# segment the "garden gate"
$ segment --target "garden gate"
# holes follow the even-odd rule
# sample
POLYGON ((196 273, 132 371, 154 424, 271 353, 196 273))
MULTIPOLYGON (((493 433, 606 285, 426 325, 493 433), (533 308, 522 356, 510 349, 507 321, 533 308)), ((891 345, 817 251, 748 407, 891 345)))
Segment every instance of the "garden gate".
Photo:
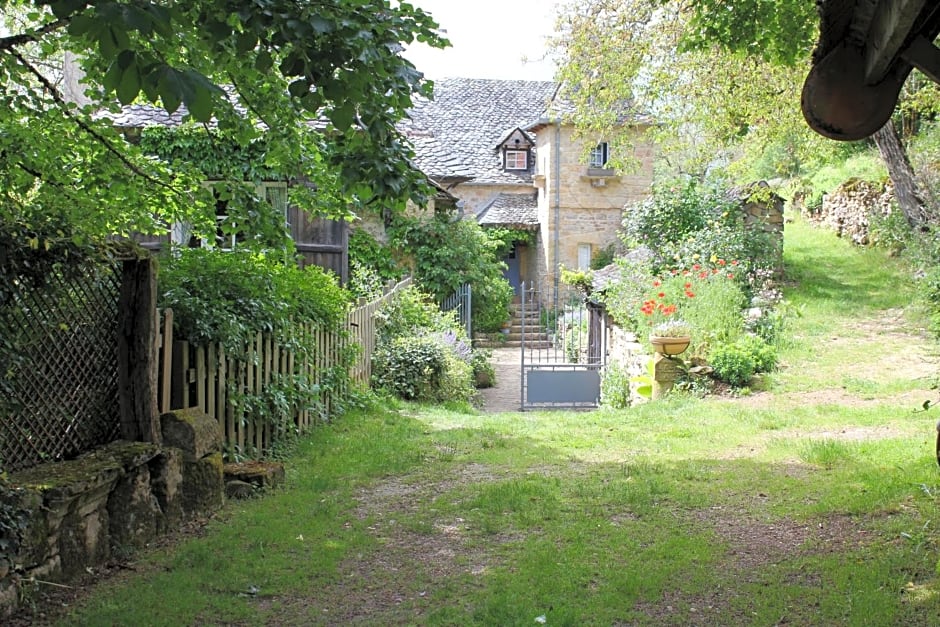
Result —
POLYGON ((595 408, 600 403, 600 374, 606 362, 607 348, 607 327, 606 312, 602 306, 592 302, 574 289, 562 292, 549 302, 536 286, 523 283, 521 287, 521 302, 518 316, 521 326, 521 406, 523 411, 543 408, 595 408))

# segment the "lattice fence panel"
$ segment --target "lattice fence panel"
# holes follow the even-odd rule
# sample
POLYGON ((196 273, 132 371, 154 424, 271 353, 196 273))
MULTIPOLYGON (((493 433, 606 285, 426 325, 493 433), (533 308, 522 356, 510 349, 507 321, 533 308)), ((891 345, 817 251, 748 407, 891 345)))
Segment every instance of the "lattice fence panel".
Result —
POLYGON ((0 403, 0 467, 11 470, 26 468, 42 462, 66 459, 118 438, 120 433, 120 410, 118 397, 117 324, 120 287, 120 269, 116 264, 92 265, 76 280, 52 275, 42 288, 21 287, 10 302, 0 309, 0 333, 13 340, 14 354, 6 356, 6 372, 2 372, 4 398, 0 403))

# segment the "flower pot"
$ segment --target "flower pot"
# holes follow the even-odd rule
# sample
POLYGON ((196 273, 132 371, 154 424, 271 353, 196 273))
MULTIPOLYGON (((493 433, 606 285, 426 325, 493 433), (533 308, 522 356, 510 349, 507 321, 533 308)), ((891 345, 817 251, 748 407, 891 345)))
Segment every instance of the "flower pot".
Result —
POLYGON ((683 353, 688 347, 691 341, 691 336, 670 337, 650 335, 649 340, 655 352, 665 355, 677 355, 683 353))

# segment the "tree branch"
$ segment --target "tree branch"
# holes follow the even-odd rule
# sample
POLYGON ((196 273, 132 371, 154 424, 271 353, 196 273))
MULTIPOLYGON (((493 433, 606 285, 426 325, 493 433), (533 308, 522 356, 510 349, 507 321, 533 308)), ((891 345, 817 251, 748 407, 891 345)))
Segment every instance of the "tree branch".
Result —
POLYGON ((112 154, 132 172, 148 182, 168 190, 182 197, 182 192, 173 186, 150 175, 135 164, 100 133, 83 120, 70 111, 68 104, 57 87, 36 68, 19 52, 15 50, 10 50, 10 54, 15 58, 42 84, 65 115, 90 136, 112 154))
POLYGON ((65 19, 57 19, 33 31, 5 37, 0 37, 0 51, 11 51, 16 47, 29 43, 38 41, 42 36, 60 29, 68 25, 69 20, 65 19))
POLYGON ((255 107, 248 97, 247 97, 231 72, 227 73, 227 74, 232 84, 246 108, 256 116, 263 123, 270 129, 273 128, 260 112, 255 107))

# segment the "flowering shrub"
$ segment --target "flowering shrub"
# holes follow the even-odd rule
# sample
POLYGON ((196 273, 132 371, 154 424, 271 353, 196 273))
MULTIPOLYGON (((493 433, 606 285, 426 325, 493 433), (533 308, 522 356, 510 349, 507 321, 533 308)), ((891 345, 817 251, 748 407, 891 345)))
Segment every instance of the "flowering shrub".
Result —
POLYGON ((639 330, 652 331, 665 323, 678 320, 691 328, 693 355, 704 356, 711 347, 719 343, 731 342, 741 334, 744 320, 742 310, 746 301, 744 293, 737 281, 739 263, 735 260, 728 261, 721 259, 713 266, 694 264, 688 269, 674 269, 653 280, 639 307, 640 314, 637 318, 640 322, 639 330))
POLYGON ((373 383, 404 399, 425 401, 470 400, 474 393, 473 381, 475 372, 485 368, 486 354, 475 356, 468 338, 452 312, 442 313, 429 297, 412 286, 401 291, 375 315, 380 323, 377 332, 377 346, 373 361, 373 383))
POLYGON ((651 197, 625 211, 623 223, 625 243, 630 247, 645 247, 652 253, 651 268, 656 275, 667 272, 670 267, 689 268, 697 264, 717 265, 721 259, 737 259, 739 266, 736 278, 747 291, 751 288, 749 278, 753 273, 769 267, 778 256, 775 241, 760 229, 745 229, 740 199, 721 181, 698 181, 690 179, 668 181, 655 185, 651 197))

